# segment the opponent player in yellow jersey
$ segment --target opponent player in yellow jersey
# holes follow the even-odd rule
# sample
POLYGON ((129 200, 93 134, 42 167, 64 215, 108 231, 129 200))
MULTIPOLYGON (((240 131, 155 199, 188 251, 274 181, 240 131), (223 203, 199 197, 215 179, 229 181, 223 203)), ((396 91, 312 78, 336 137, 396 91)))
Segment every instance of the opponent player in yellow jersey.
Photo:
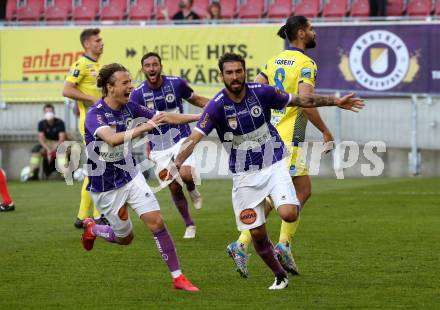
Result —
MULTIPOLYGON (((84 55, 74 63, 72 65, 66 78, 63 91, 63 96, 76 100, 79 108, 79 130, 84 140, 84 125, 86 112, 91 105, 100 99, 101 95, 101 91, 96 84, 96 79, 100 69, 100 66, 98 62, 99 58, 103 52, 104 43, 100 35, 100 29, 96 28, 92 29, 86 29, 81 32, 80 36, 80 40, 84 50, 84 55)), ((93 207, 93 217, 101 224, 105 223, 104 219, 100 217, 100 213, 94 207, 90 194, 86 191, 86 187, 89 182, 87 176, 83 183, 81 194, 80 208, 74 226, 78 228, 82 228, 84 219, 88 218, 91 210, 93 207)))
MULTIPOLYGON (((316 47, 315 38, 316 34, 310 22, 303 16, 292 16, 287 19, 285 24, 279 30, 277 34, 283 39, 287 39, 290 46, 282 52, 269 60, 264 69, 257 77, 255 81, 264 84, 269 84, 289 93, 304 95, 313 93, 317 70, 315 62, 305 54, 305 50, 316 47)), ((302 208, 311 195, 311 183, 307 168, 301 157, 301 143, 304 142, 307 123, 309 119, 316 128, 322 132, 324 142, 326 146, 326 152, 330 151, 333 139, 332 135, 321 118, 317 109, 311 108, 289 107, 283 110, 272 110, 272 117, 271 122, 276 128, 285 144, 290 146, 289 168, 298 198, 302 208)), ((291 252, 290 245, 299 223, 299 208, 296 221, 289 223, 282 221, 280 233, 279 242, 275 247, 278 258, 284 269, 294 274, 299 273, 291 252)), ((233 259, 239 272, 243 277, 247 277, 247 247, 252 240, 249 231, 243 231, 237 241, 228 245, 227 249, 229 254, 233 259)), ((267 214, 272 209, 271 202, 267 199, 266 208, 267 214)))

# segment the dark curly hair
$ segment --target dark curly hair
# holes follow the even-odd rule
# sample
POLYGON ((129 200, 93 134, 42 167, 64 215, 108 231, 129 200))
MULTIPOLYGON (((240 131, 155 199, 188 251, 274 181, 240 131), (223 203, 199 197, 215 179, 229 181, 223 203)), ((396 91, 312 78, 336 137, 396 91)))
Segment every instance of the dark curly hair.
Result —
POLYGON ((97 87, 102 88, 102 92, 105 97, 107 94, 107 84, 114 85, 115 80, 114 77, 114 73, 120 71, 124 72, 128 72, 128 71, 125 67, 120 64, 116 63, 111 63, 113 64, 104 65, 100 70, 97 79, 97 87))

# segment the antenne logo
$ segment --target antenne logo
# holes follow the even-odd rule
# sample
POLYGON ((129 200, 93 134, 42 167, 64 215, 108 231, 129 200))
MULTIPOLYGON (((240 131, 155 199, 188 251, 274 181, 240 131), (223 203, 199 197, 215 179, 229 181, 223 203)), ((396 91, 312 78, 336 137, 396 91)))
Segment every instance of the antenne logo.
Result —
POLYGON ((382 91, 390 89, 394 87, 404 80, 408 72, 410 65, 410 56, 407 47, 400 37, 389 31, 383 30, 373 30, 364 34, 356 40, 351 48, 349 55, 349 64, 351 73, 355 80, 364 87, 371 90, 382 91))

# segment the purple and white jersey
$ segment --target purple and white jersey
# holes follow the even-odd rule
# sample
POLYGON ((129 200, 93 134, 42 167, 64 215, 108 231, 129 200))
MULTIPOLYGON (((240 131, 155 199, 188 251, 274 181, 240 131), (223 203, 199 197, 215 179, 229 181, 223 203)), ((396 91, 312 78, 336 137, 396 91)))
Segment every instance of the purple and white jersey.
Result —
POLYGON ((205 135, 207 135, 215 128, 222 143, 229 154, 229 168, 232 173, 239 173, 259 170, 281 160, 287 155, 287 151, 278 133, 274 127, 270 122, 271 116, 271 109, 283 109, 290 100, 290 94, 283 91, 278 90, 271 86, 254 83, 246 83, 245 87, 246 95, 240 103, 236 103, 231 100, 224 89, 215 96, 207 105, 195 129, 205 135))
POLYGON ((85 124, 85 137, 87 148, 87 158, 89 182, 87 189, 88 191, 97 192, 105 192, 119 188, 131 181, 139 172, 130 149, 124 151, 124 144, 118 145, 113 147, 102 141, 97 135, 98 130, 104 127, 110 127, 115 133, 122 132, 132 128, 132 121, 137 118, 151 119, 156 113, 156 111, 132 102, 129 102, 118 111, 111 109, 102 98, 90 108, 86 115, 85 124))
MULTIPOLYGON (((131 94, 131 101, 143 106, 160 111, 164 111, 178 113, 183 113, 182 99, 190 99, 193 94, 192 88, 188 85, 186 81, 179 77, 169 76, 162 76, 163 82, 159 88, 150 88, 147 81, 145 81, 136 88, 131 94)), ((175 125, 165 124, 159 126, 159 130, 152 131, 153 135, 150 142, 150 149, 153 151, 164 150, 169 148, 176 144, 178 141, 189 136, 191 132, 189 125, 187 124, 175 125)))

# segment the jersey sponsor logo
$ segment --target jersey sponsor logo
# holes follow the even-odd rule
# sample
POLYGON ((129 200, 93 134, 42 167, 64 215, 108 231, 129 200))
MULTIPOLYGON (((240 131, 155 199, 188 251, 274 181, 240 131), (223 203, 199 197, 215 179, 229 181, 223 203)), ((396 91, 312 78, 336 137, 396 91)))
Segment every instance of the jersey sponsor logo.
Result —
POLYGON ((102 115, 100 114, 98 114, 96 115, 97 119, 96 119, 98 124, 103 125, 105 125, 106 124, 104 120, 103 119, 102 115))
POLYGON ((255 97, 253 96, 249 96, 248 98, 248 102, 251 104, 256 102, 257 101, 255 97))
POLYGON ((275 62, 276 65, 280 65, 291 66, 294 64, 294 60, 284 59, 276 59, 275 62))
POLYGON ((167 103, 171 103, 175 101, 175 95, 173 94, 168 94, 165 96, 165 100, 167 103))
POLYGON ((151 109, 154 109, 154 102, 152 101, 148 101, 147 103, 147 107, 151 109))
POLYGON ((74 69, 73 74, 71 74, 75 77, 79 77, 80 71, 79 69, 74 69))
POLYGON ((210 114, 206 113, 203 119, 200 123, 200 128, 205 128, 209 119, 209 115, 210 114))
POLYGON ((145 98, 154 97, 154 93, 152 92, 146 92, 148 93, 143 93, 143 97, 145 98))
POLYGON ((155 100, 162 100, 163 98, 163 96, 159 96, 155 97, 155 100))
POLYGON ((237 114, 238 116, 247 115, 249 114, 249 112, 246 108, 246 110, 239 111, 237 114))
POLYGON ((164 91, 166 92, 171 91, 171 86, 170 85, 166 85, 165 87, 164 85, 164 91))
POLYGON ((257 214, 255 210, 250 208, 248 208, 241 211, 239 216, 240 220, 243 224, 249 225, 253 224, 256 220, 257 218, 257 214))
POLYGON ((228 117, 227 119, 229 127, 235 130, 236 129, 238 125, 236 116, 231 116, 233 117, 228 117))
POLYGON ((309 68, 305 68, 301 69, 301 73, 300 76, 302 78, 306 78, 311 79, 312 77, 312 70, 309 68))
POLYGON ((111 113, 105 112, 104 115, 106 117, 113 117, 113 114, 111 113))
POLYGON ((390 89, 399 84, 407 75, 410 64, 410 56, 404 41, 398 36, 390 31, 382 30, 374 30, 365 33, 354 42, 349 54, 349 63, 351 72, 356 81, 364 87, 371 90, 382 91, 390 89))
POLYGON ((262 111, 261 107, 259 106, 255 106, 251 108, 251 115, 256 118, 257 117, 259 117, 261 115, 262 111))

